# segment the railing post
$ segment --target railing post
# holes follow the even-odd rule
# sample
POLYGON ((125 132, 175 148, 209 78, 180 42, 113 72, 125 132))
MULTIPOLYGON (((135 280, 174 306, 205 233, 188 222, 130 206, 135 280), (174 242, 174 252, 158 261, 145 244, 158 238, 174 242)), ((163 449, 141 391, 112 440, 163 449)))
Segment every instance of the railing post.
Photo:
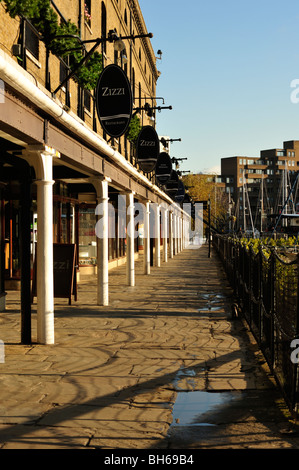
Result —
POLYGON ((274 340, 274 322, 275 300, 275 255, 273 251, 271 251, 270 266, 270 274, 271 278, 270 287, 270 302, 271 308, 270 306, 271 328, 271 337, 270 350, 271 364, 273 368, 274 366, 274 347, 275 349, 274 340))
POLYGON ((258 316, 259 316, 258 320, 259 340, 260 346, 262 342, 262 327, 263 329, 262 322, 262 315, 263 295, 263 264, 262 253, 262 249, 260 246, 258 253, 259 278, 258 281, 258 316))
MULTIPOLYGON (((298 383, 298 363, 294 363, 293 366, 293 382, 292 401, 292 405, 294 413, 294 418, 296 419, 297 417, 299 396, 298 383)), ((299 254, 297 254, 297 269, 296 267, 297 273, 297 289, 296 296, 297 294, 296 303, 296 322, 295 329, 296 339, 298 339, 299 337, 299 254)))

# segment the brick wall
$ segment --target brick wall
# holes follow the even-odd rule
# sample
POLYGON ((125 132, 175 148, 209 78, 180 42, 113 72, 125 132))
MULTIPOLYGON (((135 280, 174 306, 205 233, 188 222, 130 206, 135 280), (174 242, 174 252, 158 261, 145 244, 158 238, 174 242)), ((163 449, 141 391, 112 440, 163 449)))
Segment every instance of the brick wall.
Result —
MULTIPOLYGON (((147 33, 144 19, 140 10, 139 3, 135 0, 91 0, 87 3, 90 7, 91 19, 84 20, 84 0, 55 0, 55 4, 65 19, 70 20, 80 28, 82 40, 96 39, 102 35, 102 7, 106 10, 107 21, 106 32, 112 29, 116 29, 118 34, 124 36, 135 34, 147 33), (80 25, 79 18, 80 7, 82 12, 80 25)), ((124 40, 126 47, 126 53, 128 60, 126 69, 129 80, 134 87, 134 96, 139 99, 140 89, 142 98, 156 97, 156 83, 158 76, 155 61, 155 56, 149 39, 124 40)), ((20 37, 22 23, 19 18, 13 19, 5 11, 4 3, 0 3, 0 47, 17 62, 17 58, 12 55, 12 46, 17 43, 20 37)), ((39 87, 46 87, 46 50, 43 42, 39 41, 39 49, 38 58, 27 52, 25 69, 36 78, 39 87)), ((49 61, 50 83, 50 91, 54 91, 60 83, 60 62, 58 58, 50 54, 49 61)), ((78 85, 71 79, 69 83, 70 98, 70 111, 76 114, 78 113, 78 85)), ((116 62, 113 44, 107 42, 104 65, 116 62)), ((92 128, 93 124, 93 107, 91 103, 91 110, 84 109, 83 118, 86 124, 92 128)), ((147 125, 151 122, 143 111, 140 116, 143 125, 147 125)), ((65 92, 62 88, 57 94, 58 99, 65 103, 65 92)), ((123 153, 125 146, 125 141, 123 136, 119 143, 119 148, 123 153)), ((96 116, 98 135, 103 135, 101 127, 96 116)), ((92 42, 86 45, 87 51, 93 46, 92 42)), ((139 101, 135 99, 135 106, 139 106, 139 101)), ((147 100, 143 99, 140 103, 144 105, 147 100)), ((152 105, 152 99, 147 101, 152 105)), ((102 52, 100 46, 98 52, 102 52)))

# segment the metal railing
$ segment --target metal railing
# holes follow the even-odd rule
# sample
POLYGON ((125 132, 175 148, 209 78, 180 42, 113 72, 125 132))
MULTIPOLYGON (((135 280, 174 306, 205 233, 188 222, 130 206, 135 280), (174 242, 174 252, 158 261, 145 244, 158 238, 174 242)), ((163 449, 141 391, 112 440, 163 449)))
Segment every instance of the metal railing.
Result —
POLYGON ((215 234, 213 238, 213 243, 222 261, 242 314, 249 326, 274 376, 282 391, 290 410, 296 416, 299 399, 298 380, 298 366, 291 344, 295 339, 299 338, 299 255, 286 250, 282 253, 275 248, 262 245, 256 246, 251 245, 239 239, 215 234))

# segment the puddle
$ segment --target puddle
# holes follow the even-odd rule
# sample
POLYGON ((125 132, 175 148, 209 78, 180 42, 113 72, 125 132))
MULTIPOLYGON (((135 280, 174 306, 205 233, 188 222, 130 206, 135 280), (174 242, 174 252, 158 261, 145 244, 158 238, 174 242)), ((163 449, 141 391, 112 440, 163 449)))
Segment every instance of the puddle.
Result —
POLYGON ((221 300, 225 299, 226 297, 224 294, 218 293, 200 294, 200 292, 198 295, 200 299, 209 301, 210 302, 218 302, 221 300))
POLYGON ((214 311, 218 311, 224 308, 222 307, 224 306, 212 307, 209 305, 205 308, 202 308, 198 309, 199 312, 203 311, 202 312, 208 311, 212 312, 214 311))
POLYGON ((224 295, 220 293, 214 293, 202 294, 198 293, 200 300, 202 300, 206 301, 206 304, 202 307, 198 309, 199 312, 203 312, 207 311, 212 312, 216 312, 222 309, 223 309, 223 305, 221 301, 225 300, 225 295, 224 295))
MULTIPOLYGON (((193 369, 187 369, 183 368, 177 372, 176 377, 173 383, 175 387, 176 390, 179 391, 184 390, 188 385, 188 388, 192 387, 193 389, 196 385, 196 383, 195 379, 197 375, 196 371, 193 369)), ((205 367, 199 369, 199 371, 205 371, 205 367)))
POLYGON ((172 426, 216 426, 216 424, 212 422, 215 421, 215 413, 219 412, 233 400, 234 398, 233 394, 229 392, 216 392, 194 391, 188 392, 179 392, 173 407, 173 421, 172 426))

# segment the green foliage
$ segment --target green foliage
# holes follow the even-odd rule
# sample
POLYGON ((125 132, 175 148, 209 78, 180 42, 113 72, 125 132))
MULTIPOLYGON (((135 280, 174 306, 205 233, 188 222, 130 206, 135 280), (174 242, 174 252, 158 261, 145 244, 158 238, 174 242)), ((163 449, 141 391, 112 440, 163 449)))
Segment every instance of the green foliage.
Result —
MULTIPOLYGON (((6 10, 13 19, 18 15, 28 18, 36 29, 41 34, 46 45, 51 52, 56 56, 64 58, 69 56, 69 63, 72 71, 80 62, 84 56, 80 50, 69 52, 71 50, 80 46, 79 41, 73 37, 58 37, 69 35, 78 36, 78 29, 76 25, 69 20, 65 25, 65 23, 59 24, 57 13, 51 7, 50 0, 1 0, 5 5, 6 10)), ((103 69, 102 54, 95 52, 85 64, 80 67, 73 78, 84 88, 91 90, 95 88, 99 76, 103 69)))
POLYGON ((41 4, 49 3, 49 0, 1 0, 5 5, 6 10, 13 19, 18 15, 27 17, 28 18, 34 18, 38 16, 40 10, 41 4))
POLYGON ((140 120, 136 114, 131 120, 127 131, 126 136, 129 141, 135 145, 136 145, 138 137, 139 134, 142 128, 141 123, 140 125, 140 120))

